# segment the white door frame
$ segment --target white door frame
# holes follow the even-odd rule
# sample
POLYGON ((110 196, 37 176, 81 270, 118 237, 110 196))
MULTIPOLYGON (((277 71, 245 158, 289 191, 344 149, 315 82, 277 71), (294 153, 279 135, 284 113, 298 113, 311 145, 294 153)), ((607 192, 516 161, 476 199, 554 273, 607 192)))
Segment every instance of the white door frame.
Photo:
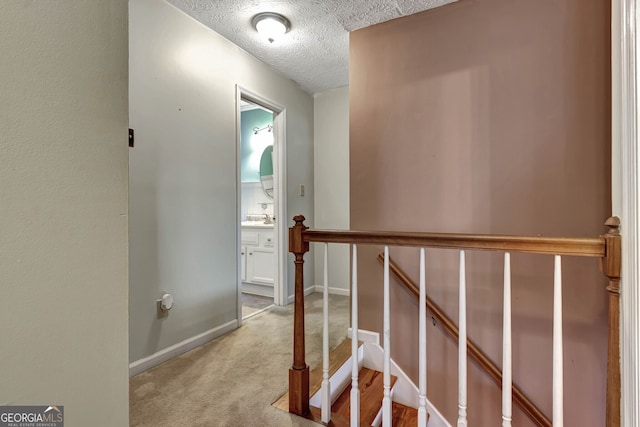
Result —
POLYGON ((240 162, 241 132, 240 127, 241 119, 240 100, 244 99, 273 111, 274 117, 273 129, 274 133, 274 212, 276 220, 274 227, 274 252, 277 258, 274 281, 274 303, 279 306, 288 304, 287 293, 287 254, 288 246, 287 231, 287 214, 286 143, 286 110, 283 106, 241 86, 236 84, 236 168, 237 204, 236 209, 237 249, 238 319, 239 324, 242 324, 241 278, 240 261, 239 257, 241 244, 241 221, 240 217, 241 207, 241 183, 240 162))
POLYGON ((640 92, 637 84, 640 70, 636 62, 640 59, 638 32, 637 0, 612 0, 612 184, 612 206, 613 214, 621 218, 622 250, 621 297, 621 421, 622 426, 640 426, 640 330, 640 294, 638 290, 640 269, 639 263, 640 247, 640 205, 640 174, 638 168, 640 161, 638 148, 638 119, 640 92))

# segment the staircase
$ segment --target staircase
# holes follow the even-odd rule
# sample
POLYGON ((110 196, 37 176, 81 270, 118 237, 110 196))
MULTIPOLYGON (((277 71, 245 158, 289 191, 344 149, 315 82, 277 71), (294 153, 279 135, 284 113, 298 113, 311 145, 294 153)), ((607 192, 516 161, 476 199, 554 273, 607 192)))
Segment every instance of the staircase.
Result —
MULTIPOLYGON (((514 397, 512 375, 512 337, 511 252, 553 257, 553 317, 552 350, 553 366, 550 387, 553 391, 552 425, 560 427, 564 424, 563 346, 562 257, 587 257, 599 259, 601 272, 608 278, 609 312, 609 330, 607 371, 606 426, 620 426, 620 340, 619 313, 621 245, 618 217, 609 218, 605 224, 609 229, 605 236, 580 238, 442 233, 335 230, 313 230, 304 225, 305 216, 299 215, 294 218, 295 225, 289 229, 289 250, 295 257, 294 317, 293 322, 293 362, 289 371, 289 392, 274 405, 287 411, 316 421, 325 420, 326 425, 366 425, 390 427, 394 425, 417 425, 421 427, 452 427, 428 400, 427 387, 427 307, 426 250, 456 249, 459 253, 458 302, 459 349, 458 354, 458 403, 457 426, 467 426, 467 358, 475 346, 468 346, 467 318, 466 251, 488 251, 500 253, 504 259, 502 289, 503 294, 502 395, 502 427, 512 427, 512 403, 518 403, 518 392, 514 397), (344 342, 344 358, 329 353, 328 292, 328 244, 349 244, 351 249, 351 327, 361 341, 368 333, 359 328, 358 245, 384 246, 382 285, 367 283, 366 287, 379 286, 376 290, 383 297, 381 310, 383 343, 381 348, 378 337, 374 342, 344 342), (413 286, 419 300, 416 326, 418 338, 418 388, 391 359, 390 265, 389 246, 418 248, 415 259, 419 261, 419 286, 413 286), (305 360, 304 271, 304 255, 309 252, 311 243, 322 243, 324 251, 323 312, 323 366, 311 372, 305 360), (348 390, 349 384, 358 385, 358 390, 348 390), (383 380, 381 397, 378 381, 383 380)), ((543 415, 531 418, 541 426, 550 426, 549 420, 543 415)), ((491 280, 488 285, 494 286, 497 280, 491 280)))
MULTIPOLYGON (((376 342, 359 342, 359 363, 360 368, 358 385, 360 392, 360 426, 381 426, 381 413, 383 394, 382 350, 376 342)), ((350 427, 351 363, 351 339, 347 338, 343 341, 330 353, 331 396, 331 421, 324 425, 339 427, 350 427)), ((416 426, 418 414, 417 409, 417 401, 410 396, 418 391, 405 374, 394 364, 392 371, 396 374, 391 376, 392 420, 393 426, 416 426)), ((322 378, 322 365, 319 365, 310 371, 310 411, 305 417, 323 425, 321 419, 321 400, 320 393, 322 378)), ((435 409, 430 408, 428 427, 451 427, 435 409), (439 420, 431 419, 432 411, 439 420)), ((277 408, 288 412, 289 396, 287 392, 272 405, 277 408)))
MULTIPOLYGON (((362 368, 359 372, 359 387, 361 399, 361 407, 360 411, 361 424, 368 426, 377 425, 376 420, 381 410, 381 404, 383 396, 383 387, 382 372, 366 368, 362 368)), ((348 426, 350 417, 350 399, 351 385, 349 385, 332 405, 332 420, 334 420, 334 425, 348 426), (344 419, 344 423, 336 421, 344 419)), ((398 378, 392 376, 392 387, 398 378)))

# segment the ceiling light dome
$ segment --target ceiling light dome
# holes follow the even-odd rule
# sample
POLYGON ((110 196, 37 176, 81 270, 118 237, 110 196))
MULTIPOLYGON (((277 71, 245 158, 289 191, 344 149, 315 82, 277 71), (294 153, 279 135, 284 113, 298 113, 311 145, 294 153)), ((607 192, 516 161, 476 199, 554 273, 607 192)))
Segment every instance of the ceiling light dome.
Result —
POLYGON ((252 19, 252 24, 260 35, 266 38, 271 43, 289 31, 291 25, 289 20, 282 15, 271 12, 264 12, 254 16, 252 19))

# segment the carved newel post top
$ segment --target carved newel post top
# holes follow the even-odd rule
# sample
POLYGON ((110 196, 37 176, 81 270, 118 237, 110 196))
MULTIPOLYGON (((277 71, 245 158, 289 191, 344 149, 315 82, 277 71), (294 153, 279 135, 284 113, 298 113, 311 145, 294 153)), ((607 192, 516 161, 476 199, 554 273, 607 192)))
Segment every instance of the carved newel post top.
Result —
POLYGON ((611 216, 613 217, 609 217, 606 221, 605 224, 608 228, 607 234, 612 234, 619 235, 620 221, 619 217, 615 216, 611 216))
POLYGON ((289 252, 296 254, 296 256, 302 257, 303 254, 309 251, 309 242, 304 242, 303 235, 304 231, 308 229, 304 224, 305 217, 302 215, 297 215, 292 219, 295 221, 295 225, 289 228, 289 252))
POLYGON ((294 217, 293 219, 295 223, 296 223, 294 227, 296 227, 300 226, 304 227, 304 222, 306 219, 304 216, 304 215, 299 214, 295 216, 294 217))

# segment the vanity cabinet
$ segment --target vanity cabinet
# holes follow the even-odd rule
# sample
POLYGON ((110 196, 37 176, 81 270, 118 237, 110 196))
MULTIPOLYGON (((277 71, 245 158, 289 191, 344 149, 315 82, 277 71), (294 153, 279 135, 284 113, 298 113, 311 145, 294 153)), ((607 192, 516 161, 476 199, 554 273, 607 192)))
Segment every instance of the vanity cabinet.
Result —
POLYGON ((273 228, 242 226, 241 237, 242 242, 241 249, 241 265, 242 291, 248 293, 265 296, 273 297, 273 290, 275 271, 274 245, 273 228))
POLYGON ((246 266, 246 276, 245 281, 250 283, 267 284, 273 286, 274 282, 274 267, 273 263, 274 259, 273 249, 247 246, 248 256, 246 266))

